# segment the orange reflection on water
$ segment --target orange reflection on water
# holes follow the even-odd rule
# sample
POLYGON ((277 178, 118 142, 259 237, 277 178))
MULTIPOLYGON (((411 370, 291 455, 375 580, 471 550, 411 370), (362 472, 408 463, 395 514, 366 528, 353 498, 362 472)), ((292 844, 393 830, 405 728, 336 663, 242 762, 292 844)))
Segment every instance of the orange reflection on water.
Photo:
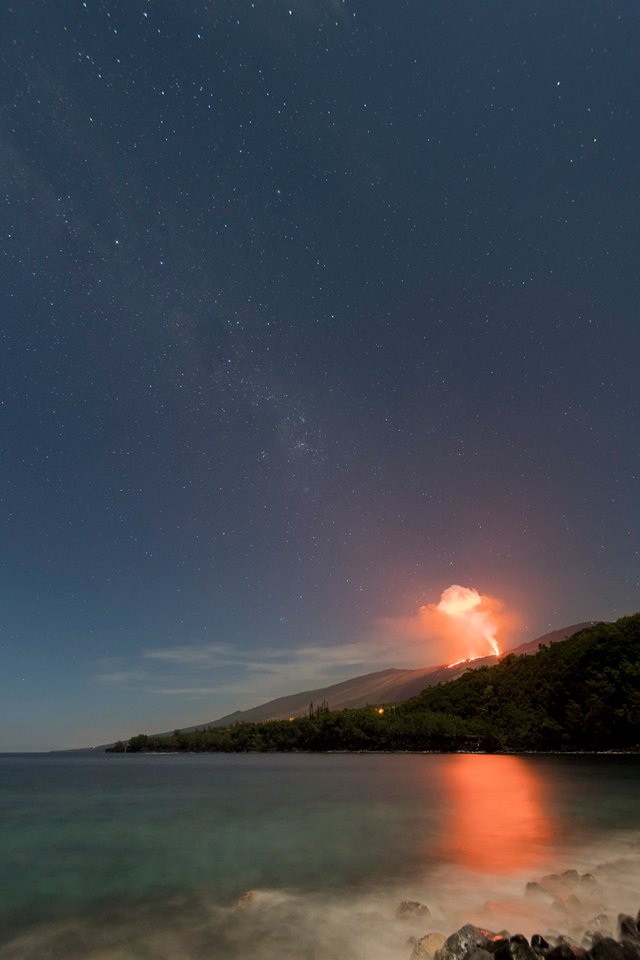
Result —
POLYGON ((503 874, 529 868, 541 862, 556 834, 556 828, 549 810, 548 788, 531 763, 519 757, 482 755, 453 755, 446 758, 442 774, 442 782, 448 803, 444 835, 448 857, 455 862, 471 869, 503 874))

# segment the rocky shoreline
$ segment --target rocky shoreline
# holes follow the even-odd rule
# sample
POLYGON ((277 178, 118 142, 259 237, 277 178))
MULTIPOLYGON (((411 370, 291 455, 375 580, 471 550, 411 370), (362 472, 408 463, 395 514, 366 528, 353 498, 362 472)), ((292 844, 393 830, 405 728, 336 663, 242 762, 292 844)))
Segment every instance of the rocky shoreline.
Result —
MULTIPOLYGON (((597 903, 598 880, 590 873, 580 875, 577 870, 567 870, 560 874, 551 874, 526 884, 524 898, 547 901, 564 917, 569 930, 564 933, 552 929, 526 936, 503 929, 497 932, 469 923, 465 924, 449 936, 435 930, 429 931, 418 939, 410 937, 407 945, 412 948, 410 960, 640 960, 640 912, 634 917, 625 913, 619 913, 614 917, 609 913, 596 913, 586 924, 578 922, 576 908, 583 904, 578 894, 586 892, 586 902, 597 903)), ((431 912, 427 906, 417 901, 403 901, 399 906, 396 915, 397 919, 427 920, 431 912)))
MULTIPOLYGON (((497 933, 469 924, 465 925, 445 939, 444 935, 437 932, 430 932, 414 943, 410 960, 570 960, 640 960, 640 912, 637 919, 625 914, 618 914, 616 938, 600 930, 587 930, 580 945, 565 935, 554 937, 551 942, 540 934, 533 934, 530 941, 523 934, 511 934, 505 930, 497 933)), ((606 927, 609 917, 595 918, 606 927)))

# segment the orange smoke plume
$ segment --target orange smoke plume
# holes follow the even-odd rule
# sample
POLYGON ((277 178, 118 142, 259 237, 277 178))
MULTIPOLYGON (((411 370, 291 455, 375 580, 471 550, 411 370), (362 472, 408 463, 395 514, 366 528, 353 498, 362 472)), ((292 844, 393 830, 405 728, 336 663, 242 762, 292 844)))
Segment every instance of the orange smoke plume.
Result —
POLYGON ((506 612, 502 603, 496 598, 482 594, 474 588, 453 584, 443 591, 438 602, 422 605, 415 615, 396 618, 386 618, 381 622, 387 632, 394 634, 398 640, 408 641, 412 645, 420 643, 423 660, 425 642, 429 644, 432 656, 450 664, 465 660, 494 655, 498 656, 508 643, 508 635, 515 625, 514 616, 506 612))
POLYGON ((476 589, 451 584, 442 594, 439 602, 433 610, 450 618, 453 629, 463 633, 472 643, 473 649, 477 648, 477 642, 486 643, 484 654, 501 655, 497 639, 499 624, 497 616, 496 601, 489 597, 481 596, 476 589))

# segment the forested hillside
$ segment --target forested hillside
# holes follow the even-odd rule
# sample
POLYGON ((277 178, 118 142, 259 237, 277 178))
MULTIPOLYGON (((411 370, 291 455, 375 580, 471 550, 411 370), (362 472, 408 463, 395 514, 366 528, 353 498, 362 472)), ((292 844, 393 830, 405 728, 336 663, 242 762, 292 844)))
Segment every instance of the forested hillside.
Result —
POLYGON ((470 670, 458 679, 427 689, 413 699, 388 707, 373 705, 359 709, 331 711, 324 704, 310 705, 307 717, 260 723, 243 723, 158 737, 140 735, 111 749, 115 752, 161 751, 420 750, 450 751, 461 750, 495 751, 640 749, 640 614, 586 628, 567 640, 540 649, 536 655, 508 655, 498 665, 470 670))

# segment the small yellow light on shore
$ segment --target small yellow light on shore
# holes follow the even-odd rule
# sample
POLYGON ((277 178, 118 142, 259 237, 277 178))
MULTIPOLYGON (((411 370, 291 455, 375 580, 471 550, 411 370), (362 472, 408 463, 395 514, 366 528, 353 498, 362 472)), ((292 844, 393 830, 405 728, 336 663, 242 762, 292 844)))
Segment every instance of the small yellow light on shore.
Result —
POLYGON ((380 715, 384 714, 384 712, 385 712, 383 707, 378 707, 376 712, 380 715))

